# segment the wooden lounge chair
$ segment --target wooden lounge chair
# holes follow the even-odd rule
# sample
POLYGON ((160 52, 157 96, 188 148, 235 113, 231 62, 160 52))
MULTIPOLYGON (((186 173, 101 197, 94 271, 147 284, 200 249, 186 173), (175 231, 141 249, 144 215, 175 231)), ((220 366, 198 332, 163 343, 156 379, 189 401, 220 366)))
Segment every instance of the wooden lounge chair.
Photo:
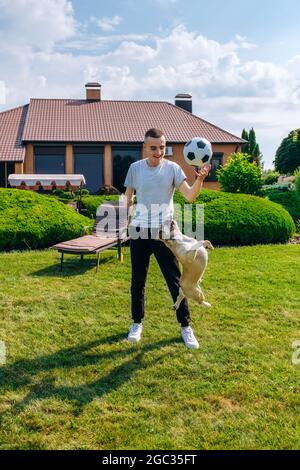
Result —
POLYGON ((122 244, 129 240, 128 231, 128 220, 124 212, 120 212, 119 201, 106 201, 98 208, 97 213, 102 215, 97 215, 94 225, 85 227, 83 234, 84 236, 57 244, 51 247, 61 253, 61 264, 60 269, 62 272, 64 254, 79 254, 82 260, 85 254, 97 254, 96 272, 98 272, 100 259, 100 253, 105 250, 112 247, 117 247, 118 251, 118 257, 119 261, 123 262, 122 244), (93 227, 91 235, 84 235, 89 227, 93 227))

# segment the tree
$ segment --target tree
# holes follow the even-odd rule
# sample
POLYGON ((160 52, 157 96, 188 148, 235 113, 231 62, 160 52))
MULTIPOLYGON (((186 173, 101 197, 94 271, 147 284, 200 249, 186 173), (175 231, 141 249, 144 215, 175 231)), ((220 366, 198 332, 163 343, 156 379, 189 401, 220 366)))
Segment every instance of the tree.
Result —
POLYGON ((253 150, 252 150, 251 154, 253 157, 253 161, 254 161, 261 166, 262 164, 262 155, 259 146, 260 145, 256 143, 253 150))
POLYGON ((243 129, 241 137, 248 142, 242 146, 242 153, 249 154, 250 150, 249 143, 249 136, 248 132, 244 129, 243 129))
POLYGON ((278 178, 280 175, 280 173, 272 170, 265 170, 262 176, 262 181, 264 185, 271 185, 277 183, 278 179, 278 178))
POLYGON ((300 196, 300 167, 294 172, 295 180, 295 190, 299 200, 300 196))
POLYGON ((262 174, 261 169, 256 162, 249 162, 249 156, 242 153, 234 153, 230 155, 226 164, 217 170, 217 177, 222 189, 226 192, 250 194, 257 194, 262 184, 262 179, 261 181, 262 174))
POLYGON ((255 162, 261 167, 263 166, 262 159, 262 155, 260 150, 259 145, 256 140, 256 134, 253 128, 253 126, 248 133, 244 128, 242 134, 242 138, 248 141, 247 144, 242 145, 242 153, 248 154, 250 156, 250 160, 251 162, 255 162))
POLYGON ((287 137, 284 138, 276 152, 275 158, 274 162, 276 170, 283 174, 287 174, 292 173, 300 166, 300 129, 297 129, 290 132, 287 137))

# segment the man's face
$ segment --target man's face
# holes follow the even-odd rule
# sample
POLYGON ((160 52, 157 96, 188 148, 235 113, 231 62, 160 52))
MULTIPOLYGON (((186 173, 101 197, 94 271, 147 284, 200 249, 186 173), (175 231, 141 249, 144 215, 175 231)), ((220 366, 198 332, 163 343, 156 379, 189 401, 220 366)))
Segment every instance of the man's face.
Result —
POLYGON ((146 138, 144 143, 145 153, 145 154, 148 159, 150 165, 153 166, 158 166, 163 158, 165 154, 166 142, 166 140, 164 136, 163 136, 159 138, 154 138, 150 137, 146 138))

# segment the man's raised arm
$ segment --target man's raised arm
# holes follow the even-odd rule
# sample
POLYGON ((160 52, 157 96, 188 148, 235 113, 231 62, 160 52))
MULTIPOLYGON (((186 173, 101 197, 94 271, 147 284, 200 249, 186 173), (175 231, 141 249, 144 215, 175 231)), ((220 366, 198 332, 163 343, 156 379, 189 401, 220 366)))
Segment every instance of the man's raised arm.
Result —
POLYGON ((188 202, 192 203, 196 199, 200 192, 203 184, 204 179, 207 177, 211 169, 211 165, 209 165, 201 168, 200 172, 198 174, 195 169, 195 171, 197 175, 197 177, 193 185, 191 186, 185 181, 183 181, 179 187, 179 190, 188 202))

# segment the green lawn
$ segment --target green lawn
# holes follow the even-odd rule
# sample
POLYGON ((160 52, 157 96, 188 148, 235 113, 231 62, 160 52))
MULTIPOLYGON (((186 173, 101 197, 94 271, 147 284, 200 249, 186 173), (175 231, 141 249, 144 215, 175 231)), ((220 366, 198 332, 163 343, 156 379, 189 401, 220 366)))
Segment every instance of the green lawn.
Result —
POLYGON ((300 338, 300 245, 281 245, 215 249, 211 254, 203 285, 207 300, 214 305, 209 311, 191 302, 193 326, 200 343, 200 350, 187 350, 181 340, 167 288, 154 259, 151 264, 147 287, 146 316, 142 341, 138 346, 131 345, 125 340, 130 322, 130 267, 129 250, 125 249, 124 264, 118 263, 115 250, 104 252, 97 276, 91 258, 82 262, 76 257, 68 257, 63 274, 59 273, 59 259, 57 253, 48 251, 0 254, 0 340, 5 341, 8 362, 0 367, 0 449, 294 449, 300 447, 299 410, 300 400, 300 365, 292 365, 292 343, 300 338))

